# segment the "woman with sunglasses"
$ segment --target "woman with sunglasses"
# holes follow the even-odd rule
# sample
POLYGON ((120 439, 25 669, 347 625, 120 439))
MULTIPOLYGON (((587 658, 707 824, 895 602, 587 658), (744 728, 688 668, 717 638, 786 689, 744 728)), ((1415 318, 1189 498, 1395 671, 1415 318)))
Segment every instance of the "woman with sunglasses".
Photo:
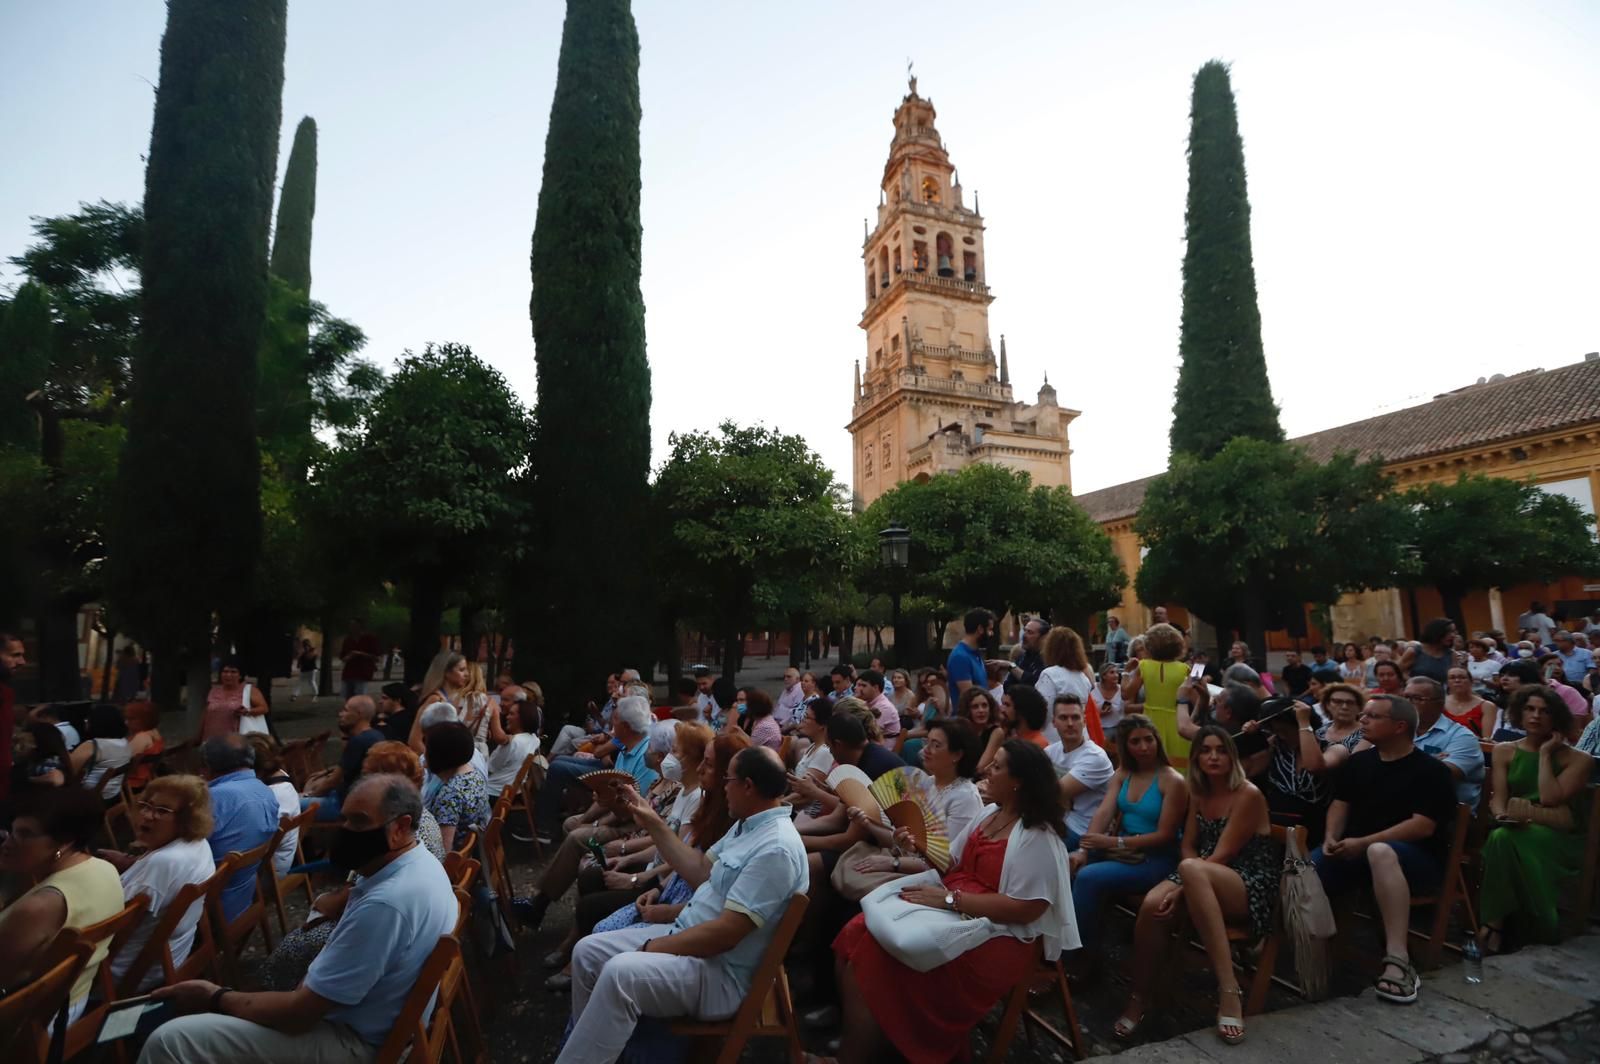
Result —
MULTIPOLYGON (((115 851, 100 851, 100 855, 120 870, 123 895, 127 901, 140 894, 149 896, 149 904, 139 924, 133 930, 112 964, 112 976, 119 981, 142 951, 160 917, 184 886, 206 882, 216 869, 207 839, 214 825, 209 790, 204 780, 192 775, 173 775, 154 778, 140 794, 134 824, 135 840, 144 852, 137 858, 115 851)), ((180 920, 168 942, 174 964, 180 966, 189 955, 203 906, 196 902, 180 920)), ((157 963, 145 970, 139 988, 141 992, 161 983, 162 967, 157 963)))

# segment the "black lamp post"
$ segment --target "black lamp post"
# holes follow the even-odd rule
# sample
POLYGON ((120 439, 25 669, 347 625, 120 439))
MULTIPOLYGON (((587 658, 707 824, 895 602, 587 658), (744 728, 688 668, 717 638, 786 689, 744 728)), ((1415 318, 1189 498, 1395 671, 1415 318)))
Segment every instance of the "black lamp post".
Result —
POLYGON ((880 541, 880 563, 889 572, 892 609, 892 627, 895 643, 895 660, 901 667, 905 664, 903 658, 905 647, 900 626, 900 609, 904 575, 909 565, 910 531, 898 522, 894 522, 878 533, 880 541))

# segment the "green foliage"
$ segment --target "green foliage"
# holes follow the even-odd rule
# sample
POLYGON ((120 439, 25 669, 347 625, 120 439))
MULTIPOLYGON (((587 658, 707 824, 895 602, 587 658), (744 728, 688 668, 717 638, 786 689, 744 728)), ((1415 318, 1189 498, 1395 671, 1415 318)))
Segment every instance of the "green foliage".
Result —
POLYGON ((1176 391, 1171 437, 1172 451, 1208 458, 1218 453, 1231 438, 1242 436, 1275 442, 1284 439, 1267 377, 1253 264, 1243 149, 1227 66, 1211 60, 1195 75, 1192 104, 1180 354, 1182 359, 1176 391))
POLYGON ((128 629, 157 650, 181 647, 188 657, 203 651, 214 612, 233 617, 248 609, 261 537, 260 469, 255 420, 257 358, 267 306, 267 241, 280 126, 286 20, 285 0, 242 0, 222 5, 203 0, 169 0, 146 177, 142 299, 127 442, 122 454, 108 575, 128 629))
POLYGON ((1378 461, 1360 463, 1347 454, 1320 465, 1293 445, 1236 437, 1211 459, 1175 454, 1169 471, 1150 484, 1133 527, 1148 551, 1135 580, 1139 598, 1146 602, 1180 602, 1224 632, 1233 627, 1252 632, 1252 645, 1259 645, 1262 630, 1285 623, 1308 602, 1333 602, 1342 592, 1393 585, 1409 524, 1408 511, 1378 461))
POLYGON ((425 666, 434 653, 445 596, 469 586, 480 571, 499 572, 500 554, 524 513, 515 479, 526 459, 531 429, 529 416, 501 374, 460 345, 446 344, 405 356, 373 402, 360 428, 340 433, 340 445, 316 472, 319 538, 335 555, 363 573, 369 589, 381 581, 407 584, 412 594, 412 637, 407 646, 408 670, 425 666))
POLYGON ((362 329, 331 314, 326 308, 273 275, 263 339, 257 405, 257 429, 262 449, 272 457, 282 475, 295 483, 304 480, 304 472, 325 448, 318 430, 354 427, 385 378, 380 368, 356 357, 367 341, 362 329))
POLYGON ((268 322, 279 324, 264 333, 260 362, 259 432, 264 446, 278 458, 290 480, 303 480, 313 444, 313 387, 308 359, 311 343, 311 314, 322 309, 309 302, 311 289, 311 256, 317 157, 317 126, 309 115, 299 122, 286 168, 271 251, 270 270, 273 281, 268 322))
POLYGON ((1437 588, 1451 617, 1462 623, 1459 599, 1470 590, 1551 581, 1569 574, 1590 575, 1600 573, 1600 545, 1596 539, 1595 519, 1568 498, 1543 491, 1530 481, 1464 474, 1452 483, 1429 484, 1411 489, 1403 496, 1414 512, 1415 570, 1409 583, 1437 588))
POLYGON ((757 626, 758 620, 812 612, 826 596, 835 595, 861 544, 853 531, 842 486, 802 437, 724 422, 717 433, 699 432, 671 435, 671 454, 656 478, 652 524, 662 530, 655 567, 663 576, 665 594, 688 617, 710 631, 729 637, 757 626))
MULTIPOLYGON (((538 372, 536 440, 531 455, 532 536, 519 582, 538 588, 517 619, 519 675, 537 675, 552 703, 564 709, 609 670, 642 663, 651 641, 645 631, 613 625, 620 603, 639 605, 652 586, 646 570, 650 393, 640 278, 641 259, 638 38, 627 0, 570 0, 564 26, 531 254, 532 293, 530 309, 538 372), (546 633, 556 631, 609 632, 606 638, 583 637, 557 646, 546 633)), ((648 607, 631 611, 636 616, 654 612, 648 607)))
POLYGON ((289 287, 308 295, 311 290, 311 256, 317 165, 317 127, 314 118, 304 116, 297 127, 286 168, 279 202, 270 260, 270 272, 287 283, 289 287))
MULTIPOLYGON (((1073 500, 1067 488, 1032 487, 1029 475, 983 463, 921 482, 902 483, 875 500, 859 518, 864 533, 876 541, 876 532, 896 520, 912 531, 906 614, 953 617, 978 604, 1000 611, 1019 608, 1078 615, 1115 603, 1127 579, 1105 532, 1073 500)), ((860 577, 864 588, 887 591, 888 575, 877 562, 877 543, 860 577)))

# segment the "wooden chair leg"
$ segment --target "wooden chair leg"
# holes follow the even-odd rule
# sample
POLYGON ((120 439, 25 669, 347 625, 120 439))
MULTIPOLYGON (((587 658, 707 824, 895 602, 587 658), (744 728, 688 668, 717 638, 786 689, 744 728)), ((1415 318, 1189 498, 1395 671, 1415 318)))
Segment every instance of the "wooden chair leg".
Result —
POLYGON ((272 890, 273 901, 275 906, 280 927, 280 937, 286 937, 288 933, 285 910, 281 891, 275 888, 272 890))
POLYGON ((1429 937, 1419 951, 1422 969, 1431 970, 1438 968, 1442 950, 1457 897, 1458 876, 1447 876, 1438 896, 1429 937))
POLYGON ((1061 962, 1058 958, 1056 965, 1056 980, 1065 1018, 1069 1028, 1075 1059, 1083 1060, 1086 1054, 1081 1031, 1069 985, 1061 962))
POLYGON ((1244 1007, 1246 1016, 1261 1014, 1265 1010, 1266 997, 1274 976, 1282 935, 1276 931, 1267 936, 1257 963, 1257 968, 1252 977, 1246 1001, 1244 1007))
POLYGON ((1023 979, 1012 991, 985 1064, 1000 1064, 1004 1059, 1012 1042, 1026 1002, 1028 988, 1027 981, 1023 979))

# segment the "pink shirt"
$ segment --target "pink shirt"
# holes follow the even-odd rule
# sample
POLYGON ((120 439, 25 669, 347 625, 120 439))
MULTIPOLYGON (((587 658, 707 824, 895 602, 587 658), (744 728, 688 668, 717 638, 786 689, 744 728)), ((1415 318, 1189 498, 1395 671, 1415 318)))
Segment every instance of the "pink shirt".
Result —
POLYGON ((768 747, 776 751, 781 749, 782 743, 782 735, 780 726, 772 715, 770 714, 757 720, 751 727, 751 739, 755 744, 768 747))
POLYGON ((901 729, 899 711, 892 701, 881 691, 868 705, 874 711, 885 737, 897 736, 901 729))

